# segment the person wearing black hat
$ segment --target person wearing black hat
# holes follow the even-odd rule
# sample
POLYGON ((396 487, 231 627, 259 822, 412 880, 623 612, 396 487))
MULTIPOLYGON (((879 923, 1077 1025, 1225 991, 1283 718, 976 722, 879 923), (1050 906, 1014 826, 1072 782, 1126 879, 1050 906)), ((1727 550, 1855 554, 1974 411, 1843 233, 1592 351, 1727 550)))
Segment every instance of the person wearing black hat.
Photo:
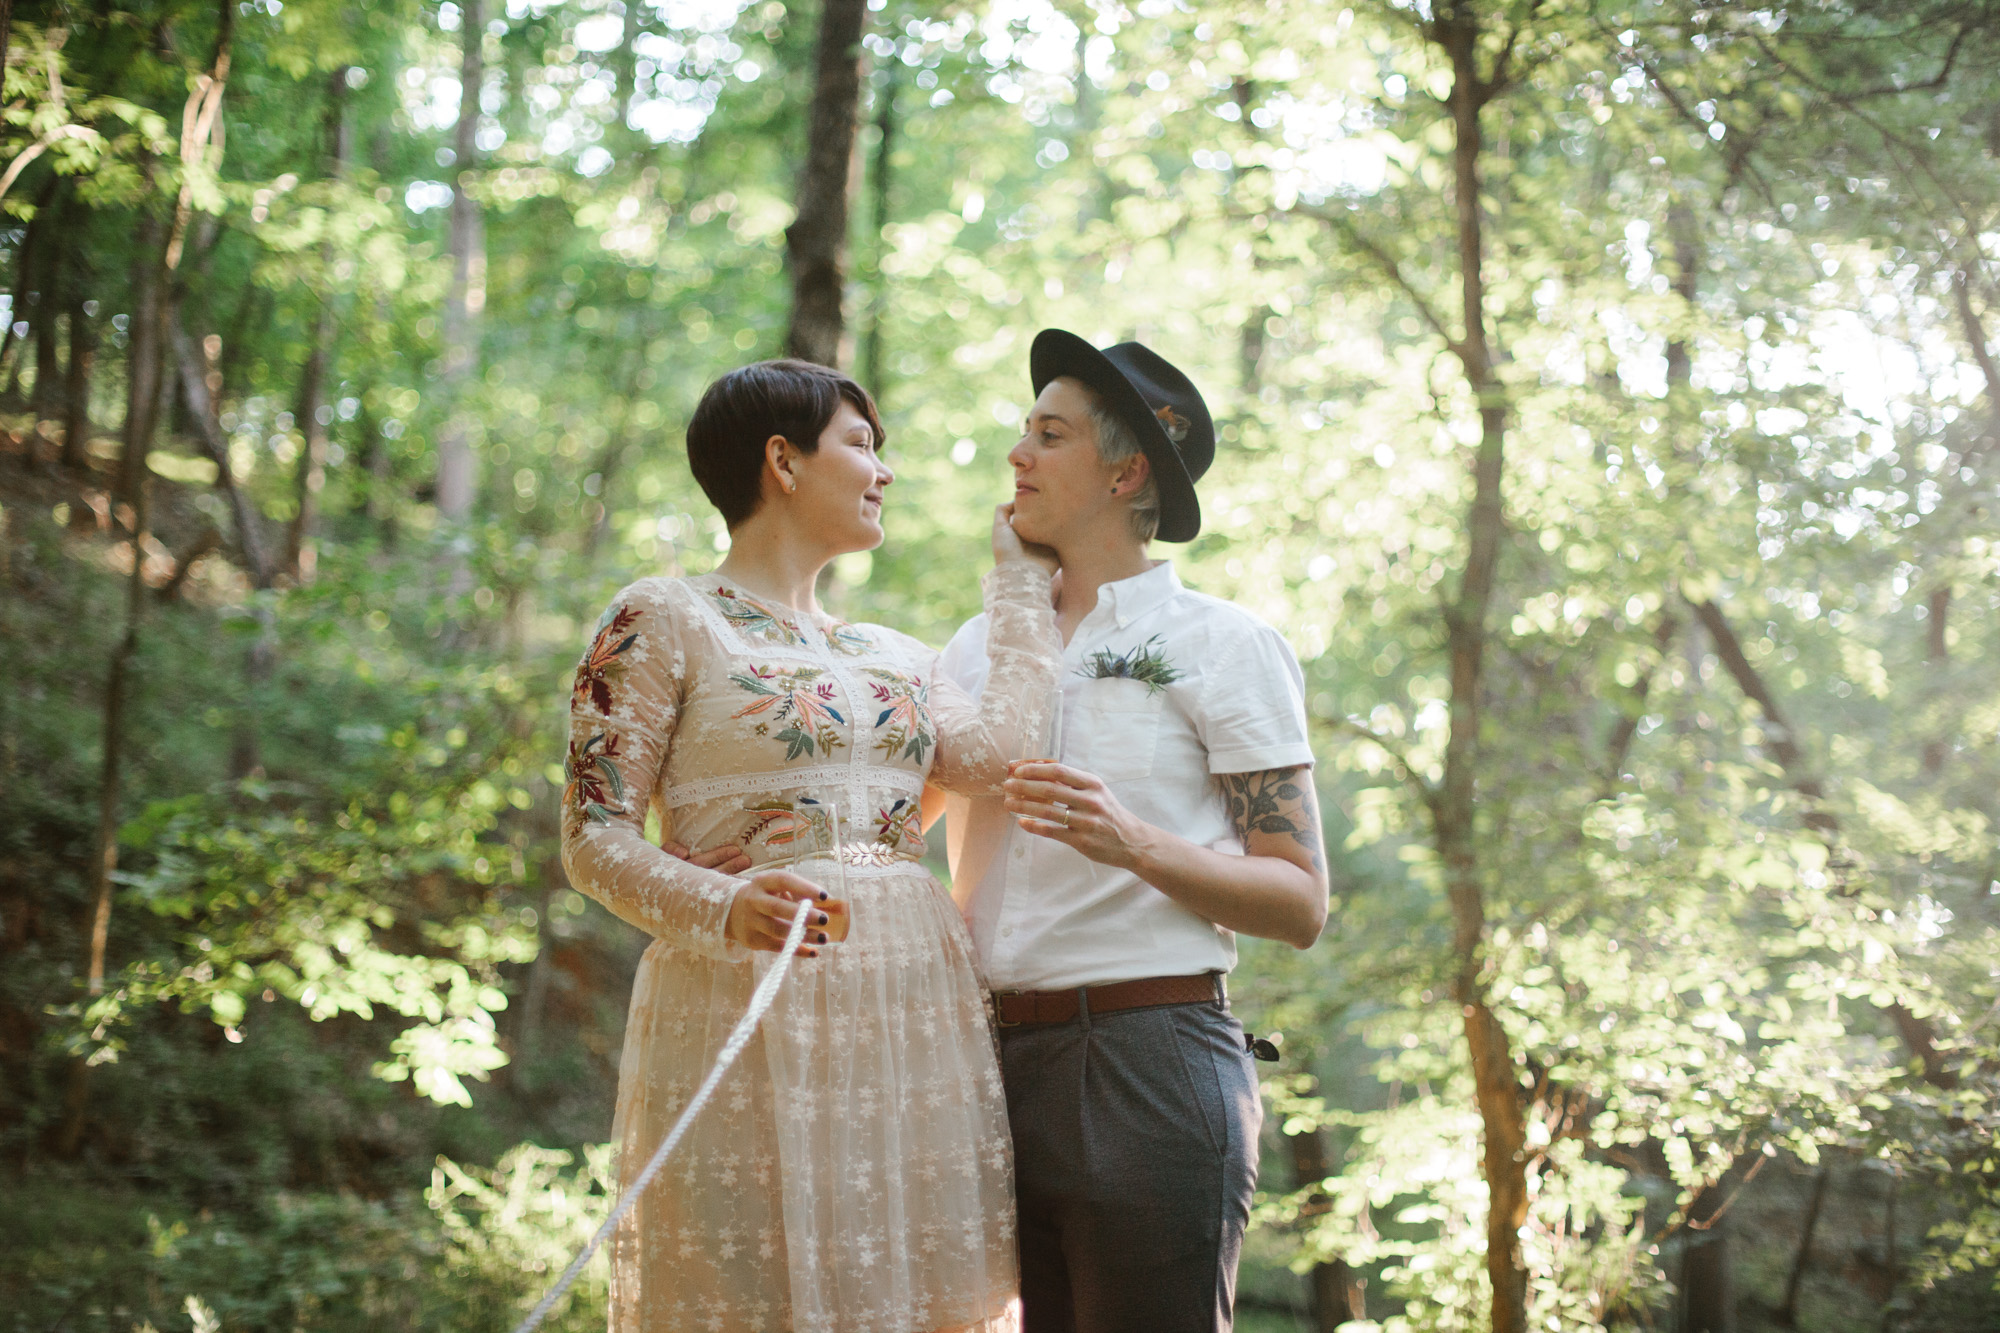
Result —
MULTIPOLYGON (((1014 1150, 1025 1333, 1191 1333, 1231 1327, 1236 1264, 1254 1190, 1261 1110, 1249 1039, 1228 1011, 1225 984, 1239 932, 1311 946, 1327 918, 1327 881, 1298 663, 1279 633, 1239 606, 1183 588, 1169 563, 1148 558, 1148 540, 1191 541, 1202 528, 1196 485, 1214 458, 1214 426, 1200 394, 1184 373, 1136 341, 1101 350, 1073 334, 1051 328, 1036 336, 1029 363, 1037 398, 1010 459, 1016 478, 1012 525, 1022 541, 1052 548, 1062 563, 1054 594, 1066 658, 1047 758, 1014 764, 1002 798, 948 798, 953 886, 994 1000, 1014 1150)), ((977 696, 989 670, 984 616, 960 628, 938 670, 977 696)))

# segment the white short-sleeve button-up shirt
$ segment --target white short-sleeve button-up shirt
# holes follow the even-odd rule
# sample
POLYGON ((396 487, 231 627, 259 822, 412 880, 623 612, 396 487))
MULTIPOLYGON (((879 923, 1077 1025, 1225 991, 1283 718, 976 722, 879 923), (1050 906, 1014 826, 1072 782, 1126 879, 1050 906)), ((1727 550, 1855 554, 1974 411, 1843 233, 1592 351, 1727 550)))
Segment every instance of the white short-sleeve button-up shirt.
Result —
MULTIPOLYGON (((1106 585, 1064 652, 1061 762, 1099 775, 1134 815, 1200 845, 1241 855, 1217 775, 1312 764, 1299 664, 1278 631, 1229 602, 1185 589, 1167 561, 1137 576, 1106 585), (1172 679, 1159 686, 1116 674, 1111 661, 1138 653, 1156 656, 1172 679)), ((1130 872, 1094 863, 1065 845, 1019 830, 999 799, 950 796, 946 806, 954 896, 966 918, 988 985, 996 990, 1050 990, 1132 979, 1231 970, 1236 958, 1234 934, 1184 908, 1130 872)), ((943 653, 939 669, 976 697, 987 671, 985 617, 963 625, 943 653)))

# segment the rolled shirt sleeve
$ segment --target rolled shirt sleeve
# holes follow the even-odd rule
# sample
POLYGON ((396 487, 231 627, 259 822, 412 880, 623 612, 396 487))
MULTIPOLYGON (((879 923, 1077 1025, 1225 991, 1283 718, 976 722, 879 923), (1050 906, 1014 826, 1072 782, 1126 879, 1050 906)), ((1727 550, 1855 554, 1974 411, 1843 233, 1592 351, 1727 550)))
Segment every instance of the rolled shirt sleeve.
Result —
POLYGON ((1313 765, 1314 759, 1307 726, 1303 673, 1289 645, 1274 628, 1259 624, 1247 628, 1227 657, 1205 676, 1200 707, 1194 711, 1193 722, 1207 751, 1208 771, 1214 775, 1313 765))

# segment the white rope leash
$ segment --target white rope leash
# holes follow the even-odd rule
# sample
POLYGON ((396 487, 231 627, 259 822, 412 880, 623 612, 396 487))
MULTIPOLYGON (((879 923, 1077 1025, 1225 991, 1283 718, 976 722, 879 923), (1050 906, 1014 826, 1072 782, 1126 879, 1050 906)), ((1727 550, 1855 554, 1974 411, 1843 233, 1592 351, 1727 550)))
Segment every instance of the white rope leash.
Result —
POLYGON ((800 903, 780 955, 755 989, 745 1012, 725 1042, 710 1071, 658 1149, 596 1233, 558 1279, 555 1285, 516 1327, 513 1333, 530 1333, 538 1327, 654 1179, 686 1131, 726 1074, 771 1006, 788 973, 815 905, 810 900, 800 903))

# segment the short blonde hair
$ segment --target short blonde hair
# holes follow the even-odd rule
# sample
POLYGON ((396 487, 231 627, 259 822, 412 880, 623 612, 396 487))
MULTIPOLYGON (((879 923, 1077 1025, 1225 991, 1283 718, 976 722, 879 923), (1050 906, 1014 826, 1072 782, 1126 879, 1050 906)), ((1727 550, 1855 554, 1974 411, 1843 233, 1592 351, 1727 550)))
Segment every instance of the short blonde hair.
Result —
MULTIPOLYGON (((1092 388, 1088 413, 1094 428, 1096 447, 1102 462, 1115 467, 1144 452, 1139 439, 1129 424, 1107 408, 1101 395, 1092 388)), ((1158 484, 1149 467, 1146 482, 1133 498, 1129 518, 1133 535, 1142 543, 1151 541, 1157 533, 1160 516, 1160 500, 1158 484)))

